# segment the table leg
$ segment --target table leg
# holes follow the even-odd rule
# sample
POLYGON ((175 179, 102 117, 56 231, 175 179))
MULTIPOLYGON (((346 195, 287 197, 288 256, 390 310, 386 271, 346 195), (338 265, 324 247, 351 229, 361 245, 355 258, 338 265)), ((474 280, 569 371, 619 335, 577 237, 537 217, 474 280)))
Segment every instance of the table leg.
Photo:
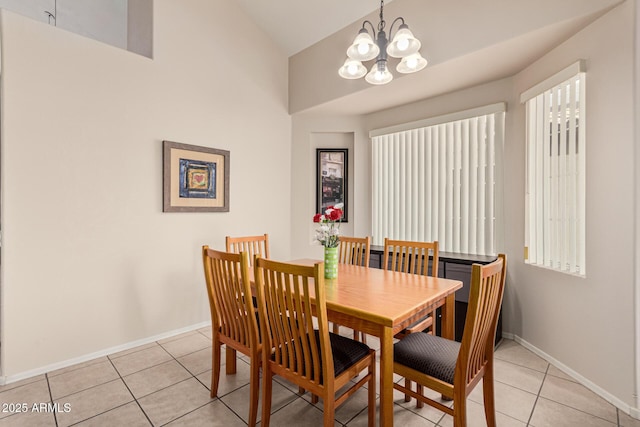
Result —
POLYGON ((392 329, 387 327, 383 327, 380 339, 380 424, 382 427, 389 426, 393 426, 393 340, 392 329))
POLYGON ((442 314, 441 325, 442 329, 441 334, 443 338, 451 339, 451 340, 455 339, 455 294, 452 294, 446 297, 445 303, 442 307, 441 314, 442 314))

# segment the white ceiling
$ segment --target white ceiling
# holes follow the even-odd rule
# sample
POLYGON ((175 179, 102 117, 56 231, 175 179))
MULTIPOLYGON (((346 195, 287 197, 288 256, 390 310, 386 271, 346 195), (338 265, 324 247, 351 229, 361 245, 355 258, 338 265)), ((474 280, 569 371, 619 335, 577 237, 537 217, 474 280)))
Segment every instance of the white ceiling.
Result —
MULTIPOLYGON (((323 101, 304 107, 331 113, 368 113, 495 80, 513 75, 623 1, 621 0, 395 0, 385 15, 388 26, 396 16, 403 16, 413 31, 423 42, 423 52, 431 63, 424 71, 395 79, 391 84, 375 87, 360 81, 352 82, 357 90, 335 99, 323 101)), ((237 0, 248 14, 289 57, 350 26, 356 29, 367 15, 377 25, 377 15, 380 4, 379 0, 237 0)), ((346 47, 352 38, 349 34, 344 40, 344 50, 335 51, 337 68, 345 56, 346 47)), ((319 45, 307 51, 324 58, 322 49, 316 49, 319 45)), ((325 40, 323 44, 332 45, 335 50, 335 36, 325 40)))
MULTIPOLYGON (((293 55, 365 16, 371 12, 379 9, 380 2, 376 0, 236 0, 241 6, 252 18, 281 48, 289 56, 293 55)), ((392 0, 386 0, 385 4, 389 4, 392 0)))

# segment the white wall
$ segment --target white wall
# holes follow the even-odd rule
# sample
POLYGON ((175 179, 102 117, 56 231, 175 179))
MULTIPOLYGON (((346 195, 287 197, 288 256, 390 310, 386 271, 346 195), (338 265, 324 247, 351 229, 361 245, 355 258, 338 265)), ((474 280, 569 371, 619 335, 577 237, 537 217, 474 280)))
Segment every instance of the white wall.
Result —
POLYGON ((364 236, 370 233, 370 226, 366 223, 370 209, 370 186, 367 173, 369 167, 368 158, 368 136, 360 126, 360 118, 340 116, 318 117, 301 114, 294 117, 292 132, 292 176, 296 178, 292 180, 292 232, 291 247, 294 258, 322 258, 322 247, 314 238, 317 225, 311 221, 316 211, 316 148, 349 148, 348 194, 349 222, 341 224, 341 234, 346 235, 364 236))
POLYGON ((36 20, 54 25, 61 29, 74 32, 127 50, 127 7, 128 0, 95 0, 87 1, 65 0, 9 0, 0 0, 0 7, 22 14, 36 20), (51 18, 46 12, 51 13, 55 18, 51 18))
POLYGON ((515 96, 579 59, 587 60, 586 91, 586 269, 588 276, 584 279, 523 264, 524 230, 524 180, 525 144, 524 105, 516 103, 511 111, 510 129, 511 143, 507 145, 507 197, 512 215, 507 218, 508 253, 512 255, 509 267, 514 278, 511 297, 506 304, 505 323, 512 332, 568 367, 625 404, 635 406, 634 372, 636 359, 635 342, 638 338, 634 325, 635 244, 633 231, 638 224, 634 212, 634 170, 637 166, 634 157, 634 100, 633 96, 634 50, 634 1, 627 1, 589 26, 518 74, 514 80, 515 96))
POLYGON ((154 61, 3 10, 1 23, 1 134, 2 234, 1 309, 2 373, 10 381, 94 352, 210 321, 199 250, 203 244, 223 249, 225 236, 269 232, 273 257, 290 258, 291 119, 287 112, 287 59, 243 13, 233 0, 156 0, 154 6, 154 61), (230 213, 162 213, 162 139, 230 150, 230 213), (245 35, 231 43, 219 43, 234 31, 245 35))
MULTIPOLYGON (((441 96, 364 116, 343 118, 300 114, 293 116, 293 163, 308 162, 312 147, 308 140, 312 132, 355 132, 355 190, 364 192, 353 202, 359 204, 354 226, 356 235, 370 233, 370 205, 368 189, 370 172, 369 130, 503 101, 507 102, 504 183, 505 219, 502 225, 503 247, 509 258, 507 285, 503 309, 504 331, 515 335, 563 365, 621 408, 627 410, 635 408, 635 360, 640 356, 635 353, 634 276, 634 231, 637 225, 634 215, 634 171, 637 166, 634 155, 634 114, 633 73, 634 1, 627 1, 536 61, 515 76, 441 96), (581 58, 587 61, 587 279, 583 279, 525 265, 523 261, 524 233, 524 181, 525 157, 524 106, 519 103, 519 93, 581 58)), ((293 183, 294 211, 310 206, 307 183, 293 183)), ((314 228, 300 220, 301 214, 294 214, 294 234, 314 228)))

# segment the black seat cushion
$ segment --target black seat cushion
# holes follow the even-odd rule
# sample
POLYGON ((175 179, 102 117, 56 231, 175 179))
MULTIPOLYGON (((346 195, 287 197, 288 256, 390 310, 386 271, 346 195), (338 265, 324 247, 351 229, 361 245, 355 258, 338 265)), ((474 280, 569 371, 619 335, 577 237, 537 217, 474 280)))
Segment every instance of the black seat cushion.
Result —
MULTIPOLYGON (((335 334, 329 333, 334 365, 334 376, 338 376, 364 357, 369 354, 370 349, 367 345, 355 340, 335 334)), ((319 330, 314 330, 316 342, 319 341, 319 330)), ((323 379, 321 374, 320 382, 322 385, 323 379)), ((275 352, 272 356, 272 359, 275 359, 275 352)), ((313 372, 308 375, 313 376, 313 372)))
MULTIPOLYGON (((334 369, 334 373, 336 377, 360 360, 364 357, 368 355, 370 349, 366 344, 337 334, 329 333, 333 357, 334 369)), ((316 339, 319 339, 319 331, 315 330, 316 339)))
POLYGON ((439 379, 453 385, 456 362, 460 348, 460 343, 425 333, 414 333, 406 336, 394 345, 394 362, 439 379))

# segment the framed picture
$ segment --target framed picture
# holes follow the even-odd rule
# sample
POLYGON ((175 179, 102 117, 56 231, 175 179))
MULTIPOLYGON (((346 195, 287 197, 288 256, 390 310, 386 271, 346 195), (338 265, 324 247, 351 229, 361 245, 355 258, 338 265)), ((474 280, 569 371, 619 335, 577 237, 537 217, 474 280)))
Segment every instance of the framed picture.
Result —
POLYGON ((229 212, 229 194, 230 152, 228 151, 167 141, 163 141, 163 212, 229 212))
POLYGON ((317 195, 316 204, 316 213, 323 213, 330 206, 340 203, 344 203, 343 214, 343 222, 348 222, 348 149, 320 149, 316 149, 317 155, 317 180, 316 191, 317 195))

